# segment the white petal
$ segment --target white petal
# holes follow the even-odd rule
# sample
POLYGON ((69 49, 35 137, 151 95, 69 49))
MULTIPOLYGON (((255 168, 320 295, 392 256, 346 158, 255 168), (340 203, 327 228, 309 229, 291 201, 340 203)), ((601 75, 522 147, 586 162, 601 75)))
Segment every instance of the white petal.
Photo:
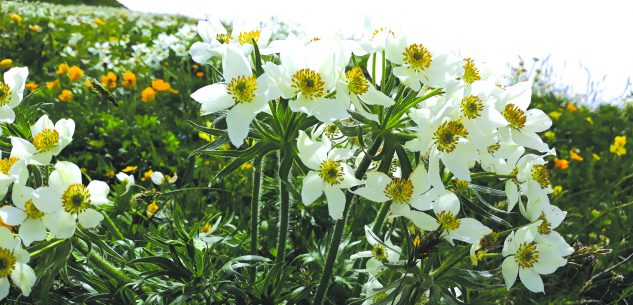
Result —
POLYGON ((349 165, 344 163, 340 165, 342 166, 343 172, 341 177, 341 181, 335 186, 338 188, 344 189, 353 187, 358 185, 361 184, 360 180, 356 179, 349 165))
POLYGON ((451 238, 458 240, 468 243, 476 243, 487 234, 491 233, 493 231, 491 229, 482 224, 477 220, 473 218, 461 218, 460 221, 460 226, 455 230, 450 232, 451 238))
POLYGON ((350 115, 347 111, 349 108, 349 104, 345 104, 335 99, 318 98, 311 101, 314 106, 312 115, 320 121, 324 123, 331 123, 337 120, 345 119, 350 117, 350 115))
POLYGON ((47 114, 41 116, 31 128, 32 135, 34 136, 40 133, 45 129, 54 129, 54 124, 49 118, 47 114))
POLYGON ((541 278, 537 271, 533 268, 521 268, 519 271, 519 276, 522 282, 527 289, 533 292, 544 292, 544 286, 541 278))
POLYGON ((15 114, 12 108, 7 105, 2 105, 4 106, 0 106, 0 123, 13 123, 15 119, 15 114))
POLYGON ((66 211, 62 211, 52 214, 48 214, 44 215, 43 220, 45 224, 49 229, 52 235, 58 238, 65 239, 69 238, 73 236, 76 229, 76 216, 65 212, 66 211))
POLYGON ((502 273, 507 289, 509 290, 514 284, 518 275, 519 267, 514 257, 509 257, 505 258, 502 264, 502 273))
POLYGON ((412 221, 416 226, 424 230, 429 231, 433 231, 438 229, 439 225, 436 219, 429 215, 423 212, 415 211, 411 211, 406 217, 412 221))
POLYGON ((17 226, 21 224, 26 219, 26 215, 24 211, 12 206, 3 206, 0 210, 0 218, 2 222, 10 226, 17 226))
POLYGON ((15 137, 11 137, 11 142, 12 148, 11 152, 10 157, 15 157, 28 159, 36 153, 36 149, 33 144, 23 139, 15 137))
POLYGON ((565 265, 567 261, 563 258, 561 256, 557 249, 549 245, 537 244, 538 257, 538 261, 534 265, 534 269, 540 274, 550 274, 556 271, 560 267, 565 265))
POLYGON ((93 228, 99 225, 99 224, 104 218, 104 216, 99 212, 93 209, 88 209, 82 213, 78 215, 78 220, 81 225, 86 228, 93 228))
POLYGON ((252 73, 249 61, 240 50, 234 47, 229 46, 226 50, 222 60, 223 74, 226 82, 229 82, 235 78, 239 76, 250 76, 252 73))
POLYGON ((226 118, 228 130, 228 134, 232 144, 237 147, 240 147, 243 143, 248 134, 250 125, 253 120, 257 114, 261 109, 256 109, 249 103, 247 104, 241 103, 236 105, 232 109, 228 111, 226 118))
POLYGON ((212 84, 201 88, 191 94, 191 98, 200 103, 201 105, 201 114, 204 115, 218 112, 227 109, 235 104, 233 97, 227 93, 225 85, 221 84, 212 84))
POLYGON ((315 171, 310 171, 303 180, 303 185, 301 193, 302 197, 302 201, 305 205, 309 205, 321 196, 323 192, 323 181, 315 171))
POLYGON ((525 125, 524 130, 532 132, 541 132, 549 129, 552 125, 552 121, 542 110, 538 109, 531 109, 526 112, 527 121, 525 125))
POLYGON ((389 107, 395 104, 395 101, 388 96, 381 92, 377 90, 373 86, 369 86, 368 91, 360 96, 363 102, 369 105, 379 105, 389 107))
POLYGON ((368 173, 367 172, 367 177, 365 187, 358 188, 355 193, 365 198, 375 202, 384 202, 389 200, 390 198, 385 195, 385 188, 387 184, 391 182, 391 178, 383 173, 373 171, 368 173))
POLYGON ((412 207, 418 210, 424 211, 433 209, 433 207, 437 198, 437 194, 434 190, 430 190, 425 193, 421 195, 413 197, 412 198, 410 204, 412 207))
POLYGON ((363 251, 356 253, 350 256, 350 259, 366 258, 371 257, 373 256, 372 251, 363 251))
POLYGON ((344 192, 339 189, 335 187, 327 186, 324 189, 328 204, 328 208, 330 216, 335 220, 338 220, 342 218, 344 209, 345 208, 346 200, 344 192))
POLYGON ((423 164, 424 163, 420 163, 411 174, 409 178, 414 186, 413 196, 421 195, 430 189, 431 187, 429 180, 428 174, 423 164))
POLYGON ((19 243, 19 240, 16 240, 13 236, 12 232, 7 228, 2 226, 0 226, 0 248, 10 249, 14 249, 19 243))
POLYGON ((0 278, 0 301, 1 301, 8 296, 10 288, 10 284, 7 276, 2 278, 0 278))
POLYGON ((447 211, 451 213, 455 216, 459 213, 460 207, 460 202, 457 196, 452 192, 445 190, 439 194, 437 201, 433 208, 434 212, 437 214, 442 211, 447 211))
POLYGON ((507 210, 508 212, 512 211, 514 207, 518 201, 520 196, 517 187, 511 179, 508 179, 505 184, 505 191, 507 196, 508 204, 507 210))
POLYGON ((109 187, 104 181, 93 180, 88 184, 87 188, 88 192, 89 190, 91 203, 97 205, 105 204, 109 204, 110 202, 107 197, 110 191, 109 187))
POLYGON ((24 244, 27 248, 32 242, 37 241, 43 241, 46 237, 46 228, 44 224, 41 220, 37 219, 27 219, 20 227, 18 233, 24 244))
POLYGON ((55 164, 55 170, 51 174, 49 178, 49 184, 50 186, 59 190, 65 191, 67 187, 73 184, 82 184, 82 174, 80 168, 76 165, 70 162, 64 161, 60 161, 55 164))
POLYGON ((297 148, 299 152, 299 156, 304 164, 311 169, 316 170, 320 168, 322 162, 326 160, 329 151, 331 147, 331 143, 325 136, 322 141, 315 141, 310 138, 305 132, 301 130, 297 139, 297 148))
POLYGON ((61 198, 64 190, 58 190, 52 187, 41 187, 32 192, 32 199, 34 204, 37 209, 45 213, 53 213, 62 210, 62 202, 61 198))
POLYGON ((203 42, 194 42, 190 48, 189 53, 194 61, 200 64, 206 64, 212 57, 220 55, 219 53, 214 51, 212 46, 210 44, 203 42))
POLYGON ((15 268, 11 274, 11 279, 16 286, 19 287, 23 295, 29 297, 31 290, 37 279, 34 270, 30 266, 20 263, 15 264, 15 268))

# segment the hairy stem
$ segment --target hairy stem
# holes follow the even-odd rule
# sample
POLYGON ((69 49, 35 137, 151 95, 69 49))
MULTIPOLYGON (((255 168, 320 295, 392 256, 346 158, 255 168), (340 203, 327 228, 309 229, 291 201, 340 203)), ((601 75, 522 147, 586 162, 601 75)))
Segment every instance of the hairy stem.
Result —
MULTIPOLYGON (((260 192, 262 179, 261 175, 262 171, 263 161, 262 162, 263 157, 259 157, 255 159, 253 166, 252 191, 251 202, 251 219, 250 242, 250 255, 257 255, 258 247, 258 238, 259 234, 258 230, 259 220, 259 210, 260 192)), ((253 267, 250 271, 249 278, 251 282, 254 282, 256 277, 256 267, 253 267)))
POLYGON ((288 233, 289 211, 290 194, 289 191, 288 186, 285 182, 287 181, 293 159, 291 152, 283 152, 280 156, 281 160, 278 173, 280 181, 280 201, 279 218, 277 248, 277 252, 276 263, 283 263, 285 258, 286 241, 288 233))

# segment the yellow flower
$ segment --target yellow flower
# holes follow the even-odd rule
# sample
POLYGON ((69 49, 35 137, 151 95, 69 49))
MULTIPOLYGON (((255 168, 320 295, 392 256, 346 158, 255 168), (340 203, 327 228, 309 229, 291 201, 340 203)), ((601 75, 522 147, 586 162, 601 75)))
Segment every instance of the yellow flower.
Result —
POLYGON ((75 65, 74 65, 68 69, 68 76, 69 80, 74 81, 78 80, 79 79, 84 75, 84 71, 79 67, 75 65))
POLYGON ((614 139, 614 143, 610 145, 610 152, 620 157, 626 154, 626 146, 625 148, 626 142, 626 136, 616 136, 614 139))
POLYGON ((58 75, 65 74, 67 74, 69 70, 69 65, 66 63, 61 63, 58 68, 56 72, 54 72, 58 75))
POLYGON ((143 177, 141 177, 141 181, 147 181, 145 180, 151 179, 152 174, 154 173, 153 170, 149 169, 151 170, 146 171, 143 175, 143 177))
POLYGON ((557 196, 561 194, 563 190, 563 187, 561 185, 558 185, 554 186, 552 190, 552 194, 553 196, 557 196))
POLYGON ((39 31, 42 29, 37 25, 32 25, 29 27, 31 31, 39 31))
POLYGON ((551 142, 557 141, 556 140, 556 136, 555 132, 554 132, 550 130, 544 133, 545 138, 551 142))
POLYGON ((254 166, 250 163, 244 163, 241 168, 244 169, 250 169, 254 166))
POLYGON ((171 88, 170 84, 161 79, 154 79, 156 80, 152 80, 152 88, 160 92, 164 91, 168 91, 173 94, 175 94, 179 92, 179 91, 176 90, 171 88))
POLYGON ((99 18, 96 18, 94 21, 95 24, 99 26, 105 26, 106 24, 106 22, 99 18))
POLYGON ((0 69, 10 68, 13 63, 12 59, 4 59, 0 61, 0 69))
POLYGON ((206 223, 201 227, 200 232, 201 233, 209 233, 211 231, 212 227, 209 223, 206 223))
POLYGON ((564 170, 568 168, 569 166, 569 161, 568 161, 564 159, 556 159, 555 162, 555 167, 559 169, 564 170))
POLYGON ((622 146, 626 145, 626 136, 616 136, 614 139, 614 144, 622 146))
POLYGON ((107 88, 112 89, 116 88, 117 84, 117 75, 112 72, 108 72, 106 75, 102 76, 101 77, 102 85, 107 88))
POLYGON ((146 215, 149 219, 150 218, 158 211, 159 207, 156 203, 157 202, 153 202, 149 204, 146 209, 146 215))
POLYGON ((144 89, 141 94, 141 101, 145 103, 150 102, 155 100, 156 91, 150 87, 148 87, 144 89))
POLYGON ((138 166, 126 166, 123 170, 122 168, 122 172, 127 173, 132 172, 137 170, 138 166))
POLYGON ((566 107, 566 110, 569 112, 574 112, 578 111, 578 109, 574 104, 570 103, 568 103, 566 107))
POLYGON ((34 91, 38 88, 38 84, 34 82, 30 81, 32 82, 27 82, 25 85, 25 86, 28 90, 32 92, 33 91, 34 91))
POLYGON ((135 86, 136 82, 136 76, 133 72, 129 71, 126 71, 123 76, 123 86, 127 88, 131 88, 135 86))
POLYGON ((92 84, 89 80, 85 80, 84 83, 85 87, 89 89, 92 89, 93 85, 92 84))
POLYGON ((14 22, 19 24, 22 23, 23 19, 20 15, 13 13, 9 15, 9 18, 14 22))
POLYGON ((570 159, 573 160, 578 161, 582 161, 585 159, 582 156, 572 150, 572 151, 568 152, 570 153, 570 159))
POLYGON ((58 98, 63 102, 69 102, 72 100, 73 96, 73 95, 72 91, 65 89, 58 95, 58 98))
POLYGON ((47 82, 47 88, 51 89, 55 89, 60 87, 60 83, 59 79, 56 80, 51 82, 47 82))
POLYGON ((208 134, 203 132, 199 132, 198 134, 199 138, 208 142, 211 142, 211 136, 208 134))
POLYGON ((559 112, 557 111, 553 111, 549 113, 549 116, 554 120, 559 120, 562 114, 559 112))
POLYGON ((115 177, 115 174, 114 170, 108 170, 105 175, 106 177, 111 178, 115 177))
POLYGON ((593 125, 594 123, 593 119, 592 118, 588 116, 588 117, 585 118, 585 119, 589 124, 593 125))
POLYGON ((594 153, 592 154, 593 160, 599 161, 598 160, 602 159, 601 158, 598 154, 594 153))

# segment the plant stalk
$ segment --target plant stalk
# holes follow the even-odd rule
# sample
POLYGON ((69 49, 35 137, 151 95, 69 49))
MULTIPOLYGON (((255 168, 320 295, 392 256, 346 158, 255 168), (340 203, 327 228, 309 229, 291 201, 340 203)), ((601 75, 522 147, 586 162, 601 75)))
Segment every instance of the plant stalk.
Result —
MULTIPOLYGON (((252 187, 251 206, 251 219, 250 242, 250 255, 257 255, 258 251, 258 239, 259 233, 258 229, 259 223, 259 210, 260 192, 262 180, 261 176, 263 163, 263 157, 258 157, 254 160, 253 169, 252 187)), ((251 283, 254 283, 256 278, 256 267, 253 267, 250 271, 249 278, 251 283)))

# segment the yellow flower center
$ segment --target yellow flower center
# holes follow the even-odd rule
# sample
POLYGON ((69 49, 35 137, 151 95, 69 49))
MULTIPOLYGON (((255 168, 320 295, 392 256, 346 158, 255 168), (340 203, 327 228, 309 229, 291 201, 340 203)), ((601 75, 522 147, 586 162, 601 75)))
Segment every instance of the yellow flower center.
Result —
POLYGON ((390 198, 394 203, 401 204, 407 204, 410 202, 413 192, 414 188, 412 183, 410 180, 406 179, 395 178, 386 186, 384 192, 386 196, 390 198))
POLYGON ((393 37, 395 37, 395 32, 388 28, 380 27, 372 32, 371 39, 373 40, 376 36, 382 32, 386 32, 392 36, 393 37))
POLYGON ((460 220, 455 217, 450 211, 441 211, 436 215, 437 219, 437 223, 441 226, 441 228, 447 231, 452 231, 457 229, 460 225, 460 220))
POLYGON ((449 153, 454 151, 459 139, 468 136, 468 132, 460 121, 448 121, 441 124, 435 132, 434 135, 434 141, 437 146, 438 150, 445 153, 449 153))
POLYGON ((483 101, 477 96, 470 95, 463 98, 461 102, 461 109, 462 113, 466 118, 470 119, 474 119, 481 116, 481 112, 483 111, 484 107, 483 101))
POLYGON ((531 243, 527 243, 523 242, 519 247, 515 256, 515 260, 521 268, 529 268, 533 267, 536 262, 538 261, 539 255, 535 244, 531 243))
POLYGON ((3 82, 0 82, 0 106, 3 106, 8 104, 10 100, 11 96, 11 91, 9 86, 3 82))
POLYGON ((253 44, 252 40, 258 41, 260 37, 260 32, 259 30, 255 30, 253 31, 245 32, 241 32, 238 36, 238 41, 240 45, 249 44, 253 44))
POLYGON ((232 40, 232 36, 229 34, 217 34, 216 36, 216 40, 222 44, 227 44, 232 40))
POLYGON ((44 212, 40 211, 34 204, 32 200, 28 200, 25 204, 24 207, 25 212, 28 219, 39 219, 43 217, 44 216, 44 212))
POLYGON ((371 251, 374 258, 382 262, 386 262, 387 260, 387 256, 385 247, 381 244, 377 244, 373 246, 371 251))
POLYGON ((369 87, 369 83, 363 74, 362 69, 358 67, 353 67, 350 71, 346 72, 346 76, 348 80, 348 88, 352 93, 357 94, 362 94, 367 92, 369 87))
POLYGON ((428 69, 432 61, 432 57, 430 52, 421 44, 410 44, 405 50, 403 54, 403 58, 404 62, 410 66, 414 70, 418 72, 422 70, 428 69))
POLYGON ((545 188, 550 185, 549 173, 547 167, 544 165, 534 165, 532 168, 532 179, 539 183, 539 185, 543 188, 545 188))
POLYGON ((481 77, 478 69, 475 67, 474 62, 471 58, 467 58, 466 57, 464 67, 463 65, 464 70, 464 74, 463 78, 466 83, 470 84, 481 79, 481 77))
POLYGON ((16 157, 9 157, 11 158, 6 158, 0 159, 0 172, 4 173, 4 174, 8 175, 10 170, 15 163, 20 159, 16 157))
POLYGON ((244 103, 249 103, 253 101, 255 97, 255 92, 257 88, 257 79, 252 75, 250 76, 239 76, 231 80, 227 86, 227 92, 233 96, 237 103, 246 102, 244 103))
POLYGON ((517 107, 516 105, 509 103, 505 107, 502 113, 503 117, 507 120, 512 128, 516 129, 520 129, 524 127, 526 123, 527 118, 525 112, 517 107))
POLYGON ((551 224, 546 218, 544 213, 542 211, 541 214, 538 219, 543 221, 542 222, 538 228, 538 233, 542 234, 543 235, 547 235, 551 233, 552 231, 551 224))
POLYGON ((67 213, 74 214, 79 214, 87 210, 90 206, 90 194, 86 187, 82 184, 76 183, 78 184, 70 184, 64 192, 62 196, 62 205, 67 213))
POLYGON ((39 133, 34 136, 33 140, 33 144, 38 152, 44 152, 49 151, 55 148, 59 143, 60 138, 58 131, 54 129, 50 129, 46 128, 39 133))
POLYGON ((512 176, 512 181, 517 185, 521 184, 521 183, 517 178, 518 172, 518 168, 516 167, 514 167, 512 171, 509 175, 512 176))
POLYGON ((343 168, 340 161, 327 160, 322 162, 319 171, 319 176, 327 183, 331 185, 335 185, 339 184, 342 180, 343 174, 343 168))
POLYGON ((0 248, 0 279, 3 278, 10 276, 14 269, 15 268, 16 258, 13 254, 12 251, 6 248, 0 248))
POLYGON ((321 97, 325 94, 324 83, 319 73, 313 70, 305 68, 296 72, 292 77, 292 87, 296 89, 296 93, 300 93, 306 98, 310 99, 314 98, 321 97))
POLYGON ((211 231, 212 227, 209 223, 205 223, 203 227, 200 230, 201 233, 209 233, 211 231))

